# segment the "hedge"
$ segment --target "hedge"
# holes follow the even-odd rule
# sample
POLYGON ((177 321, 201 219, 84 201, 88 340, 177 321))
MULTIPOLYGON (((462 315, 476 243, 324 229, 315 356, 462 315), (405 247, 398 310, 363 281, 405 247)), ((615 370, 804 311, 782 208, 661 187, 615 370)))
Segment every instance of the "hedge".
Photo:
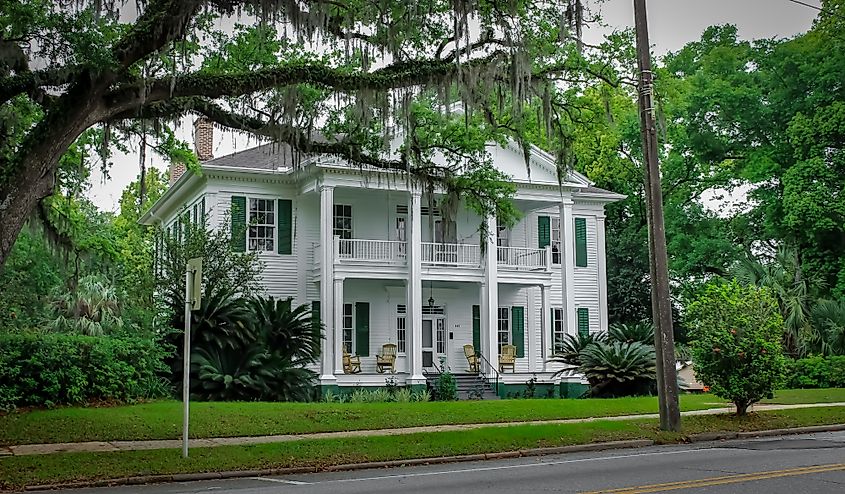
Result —
POLYGON ((168 381, 163 378, 170 370, 163 362, 168 352, 157 342, 142 338, 93 337, 74 334, 24 333, 0 333, 0 410, 9 410, 19 407, 47 407, 101 401, 126 402, 142 398, 162 397, 170 392, 168 381))
POLYGON ((845 388, 845 356, 831 356, 827 357, 813 357, 796 360, 791 362, 788 369, 788 388, 845 388))

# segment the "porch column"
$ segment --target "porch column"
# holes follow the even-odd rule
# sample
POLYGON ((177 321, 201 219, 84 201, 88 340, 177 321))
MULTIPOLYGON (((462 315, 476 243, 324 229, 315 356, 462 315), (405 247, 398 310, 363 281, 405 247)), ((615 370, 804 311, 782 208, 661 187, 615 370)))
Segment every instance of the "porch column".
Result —
POLYGON ((334 367, 334 375, 343 374, 343 351, 342 347, 343 341, 343 316, 344 294, 344 278, 335 278, 334 283, 334 297, 335 305, 333 310, 334 326, 336 329, 332 343, 335 350, 334 367))
POLYGON ((320 385, 335 385, 337 380, 334 374, 335 362, 335 325, 337 308, 334 302, 334 250, 333 227, 333 186, 321 185, 320 190, 320 253, 321 257, 320 270, 321 312, 326 315, 323 316, 324 332, 321 347, 321 366, 320 385))
POLYGON ((486 340, 482 336, 482 353, 492 365, 498 370, 499 366, 498 335, 498 282, 497 275, 498 263, 496 235, 497 229, 497 222, 495 217, 487 217, 487 224, 488 235, 485 240, 486 244, 485 254, 483 262, 484 266, 483 298, 482 310, 486 313, 486 326, 483 320, 482 331, 486 336, 486 340))
POLYGON ((567 334, 576 334, 577 328, 575 309, 574 286, 574 247, 575 243, 574 234, 573 203, 570 195, 566 194, 562 199, 560 206, 561 240, 562 262, 561 268, 563 299, 563 306, 565 317, 567 334))
POLYGON ((425 384, 426 380, 423 374, 422 359, 422 303, 421 244, 422 217, 421 212, 421 190, 411 190, 408 203, 410 233, 407 246, 407 259, 408 271, 406 309, 406 331, 410 338, 410 344, 408 354, 409 384, 425 384))
POLYGON ((600 331, 607 331, 608 327, 607 279, 606 272, 606 252, 605 229, 605 216, 603 212, 596 216, 597 248, 597 261, 598 273, 599 295, 599 327, 600 331))
POLYGON ((528 366, 529 372, 536 372, 538 356, 541 357, 540 353, 537 350, 537 336, 538 329, 542 334, 542 318, 538 321, 536 316, 537 312, 536 307, 536 287, 527 287, 527 303, 526 308, 527 312, 526 317, 525 333, 527 337, 526 355, 528 358, 528 366))
POLYGON ((542 358, 543 363, 542 368, 545 373, 548 366, 547 361, 554 353, 553 346, 554 344, 552 334, 553 321, 551 311, 550 294, 551 286, 541 285, 541 318, 542 324, 541 333, 541 349, 540 353, 542 358))

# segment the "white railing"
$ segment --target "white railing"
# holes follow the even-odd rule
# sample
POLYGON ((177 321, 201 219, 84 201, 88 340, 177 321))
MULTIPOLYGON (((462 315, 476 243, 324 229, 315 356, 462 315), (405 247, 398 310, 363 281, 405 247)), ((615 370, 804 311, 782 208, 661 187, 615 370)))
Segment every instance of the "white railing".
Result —
POLYGON ((422 256, 421 263, 426 264, 473 267, 477 267, 481 265, 481 251, 479 245, 465 244, 455 244, 422 242, 422 256))
POLYGON ((370 240, 368 239, 336 239, 336 255, 338 259, 345 260, 364 261, 386 263, 405 263, 406 242, 402 241, 370 240))
POLYGON ((547 249, 541 249, 517 247, 498 247, 497 257, 497 261, 500 266, 523 269, 539 270, 548 268, 547 249))

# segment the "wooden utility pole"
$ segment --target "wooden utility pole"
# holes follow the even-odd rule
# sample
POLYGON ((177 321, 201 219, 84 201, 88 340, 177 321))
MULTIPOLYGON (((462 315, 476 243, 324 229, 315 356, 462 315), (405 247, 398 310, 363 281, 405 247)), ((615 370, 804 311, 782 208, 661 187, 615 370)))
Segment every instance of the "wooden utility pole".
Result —
POLYGON ((649 234, 649 241, 652 306, 655 334, 656 363, 660 424, 662 430, 679 432, 681 427, 675 361, 672 310, 669 288, 668 259, 666 244, 661 181, 658 157, 658 146, 653 101, 653 78, 648 30, 646 0, 634 0, 634 5, 638 68, 640 73, 639 90, 639 103, 644 159, 646 170, 645 189, 649 234))

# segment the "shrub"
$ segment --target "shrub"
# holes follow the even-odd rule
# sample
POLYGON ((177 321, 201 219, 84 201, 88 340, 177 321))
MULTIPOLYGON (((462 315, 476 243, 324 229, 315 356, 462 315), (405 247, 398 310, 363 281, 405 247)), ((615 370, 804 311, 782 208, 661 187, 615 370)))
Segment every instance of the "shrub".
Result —
POLYGON ((655 352, 653 347, 638 342, 624 343, 616 341, 607 343, 597 343, 589 346, 582 351, 580 370, 590 384, 591 388, 587 394, 596 397, 607 397, 626 396, 634 394, 647 394, 655 377, 655 352))
POLYGON ((845 356, 824 357, 818 356, 798 360, 790 361, 788 367, 786 388, 845 388, 845 356))
POLYGON ((444 370, 437 379, 435 391, 435 397, 437 401, 454 401, 458 399, 457 388, 457 384, 456 380, 449 370, 444 370))
POLYGON ((161 345, 150 339, 130 338, 92 337, 75 334, 41 334, 24 332, 0 334, 0 409, 8 410, 16 407, 70 405, 102 400, 123 402, 146 398, 157 398, 169 393, 169 388, 162 384, 162 377, 169 371, 164 361, 168 353, 161 345))
POLYGON ((760 289, 752 286, 744 287, 734 281, 726 284, 712 284, 706 287, 703 292, 688 308, 688 320, 691 324, 692 353, 696 375, 715 395, 729 400, 736 405, 737 415, 744 415, 751 404, 768 397, 783 383, 786 361, 782 349, 783 321, 776 301, 766 289, 760 289))

